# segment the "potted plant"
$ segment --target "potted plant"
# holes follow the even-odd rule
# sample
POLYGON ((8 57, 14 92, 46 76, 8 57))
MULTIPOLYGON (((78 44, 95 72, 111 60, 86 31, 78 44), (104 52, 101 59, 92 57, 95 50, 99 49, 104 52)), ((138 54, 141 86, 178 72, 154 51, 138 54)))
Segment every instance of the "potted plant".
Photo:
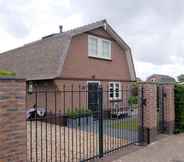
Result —
POLYGON ((66 114, 67 122, 67 126, 72 128, 76 128, 79 124, 79 115, 77 111, 75 110, 70 110, 70 108, 66 114))
POLYGON ((87 109, 86 109, 82 107, 83 108, 75 108, 74 110, 68 109, 68 111, 65 115, 65 116, 67 119, 67 125, 68 127, 72 127, 77 128, 75 127, 85 125, 87 124, 91 124, 93 121, 93 115, 91 110, 87 109))
POLYGON ((92 124, 93 122, 93 114, 91 110, 82 108, 83 109, 79 109, 79 113, 77 113, 81 115, 79 115, 80 117, 79 121, 80 120, 79 122, 81 123, 79 123, 81 127, 81 125, 92 124))

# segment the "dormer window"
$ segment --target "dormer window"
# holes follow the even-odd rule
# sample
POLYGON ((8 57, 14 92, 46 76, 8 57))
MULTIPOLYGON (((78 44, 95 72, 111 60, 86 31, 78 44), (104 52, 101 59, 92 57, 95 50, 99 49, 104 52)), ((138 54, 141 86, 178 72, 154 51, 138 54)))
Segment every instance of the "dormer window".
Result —
POLYGON ((107 40, 108 39, 103 39, 95 36, 89 35, 88 38, 88 56, 93 57, 107 59, 111 59, 111 41, 107 40))

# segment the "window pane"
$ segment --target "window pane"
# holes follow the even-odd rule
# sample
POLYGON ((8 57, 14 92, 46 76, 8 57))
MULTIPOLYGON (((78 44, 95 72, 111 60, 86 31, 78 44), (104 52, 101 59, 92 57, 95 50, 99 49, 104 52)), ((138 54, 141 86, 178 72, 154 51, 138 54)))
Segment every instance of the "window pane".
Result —
POLYGON ((116 91, 116 98, 119 98, 119 91, 116 91))
POLYGON ((116 98, 119 98, 119 83, 116 83, 115 86, 115 94, 116 98))
POLYGON ((112 91, 110 91, 110 98, 113 98, 114 96, 112 91))
POLYGON ((112 83, 110 83, 109 88, 109 94, 110 98, 113 98, 114 96, 114 84, 112 83))
POLYGON ((112 83, 110 83, 110 88, 113 88, 114 84, 112 83))
POLYGON ((113 90, 113 88, 110 88, 110 92, 108 93, 110 93, 110 97, 113 98, 114 97, 113 93, 114 95, 113 90))
POLYGON ((119 89, 119 83, 116 83, 116 89, 119 89))
POLYGON ((97 45, 98 47, 97 42, 98 42, 96 38, 94 38, 90 37, 89 40, 89 54, 95 56, 97 56, 97 45))
POLYGON ((102 43, 102 57, 104 57, 109 58, 110 56, 110 43, 107 41, 103 40, 102 43))

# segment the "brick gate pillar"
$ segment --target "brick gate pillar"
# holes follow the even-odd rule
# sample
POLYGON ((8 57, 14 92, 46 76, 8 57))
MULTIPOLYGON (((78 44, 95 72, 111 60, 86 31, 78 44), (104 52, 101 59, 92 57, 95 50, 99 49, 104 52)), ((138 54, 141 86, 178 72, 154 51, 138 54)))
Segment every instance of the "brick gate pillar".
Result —
POLYGON ((144 141, 147 143, 153 142, 155 139, 157 135, 157 85, 153 83, 146 83, 146 82, 142 84, 143 92, 143 96, 145 103, 144 101, 143 108, 143 123, 144 137, 144 141))
POLYGON ((26 160, 26 129, 25 110, 25 105, 26 87, 25 80, 17 79, 4 79, 0 78, 0 162, 25 162, 26 160))
POLYGON ((163 85, 164 93, 164 124, 165 124, 164 126, 166 130, 166 133, 171 134, 173 134, 174 130, 175 122, 175 110, 174 93, 174 85, 172 84, 165 84, 163 85))

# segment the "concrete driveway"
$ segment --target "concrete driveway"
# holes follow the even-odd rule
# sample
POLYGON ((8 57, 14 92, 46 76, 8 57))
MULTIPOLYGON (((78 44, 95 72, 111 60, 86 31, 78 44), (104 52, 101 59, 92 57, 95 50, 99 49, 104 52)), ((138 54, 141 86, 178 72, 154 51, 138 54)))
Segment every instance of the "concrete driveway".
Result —
POLYGON ((148 146, 131 153, 128 154, 116 160, 111 160, 114 162, 184 162, 184 134, 179 134, 181 135, 177 135, 167 136, 152 144, 148 145, 148 146))

